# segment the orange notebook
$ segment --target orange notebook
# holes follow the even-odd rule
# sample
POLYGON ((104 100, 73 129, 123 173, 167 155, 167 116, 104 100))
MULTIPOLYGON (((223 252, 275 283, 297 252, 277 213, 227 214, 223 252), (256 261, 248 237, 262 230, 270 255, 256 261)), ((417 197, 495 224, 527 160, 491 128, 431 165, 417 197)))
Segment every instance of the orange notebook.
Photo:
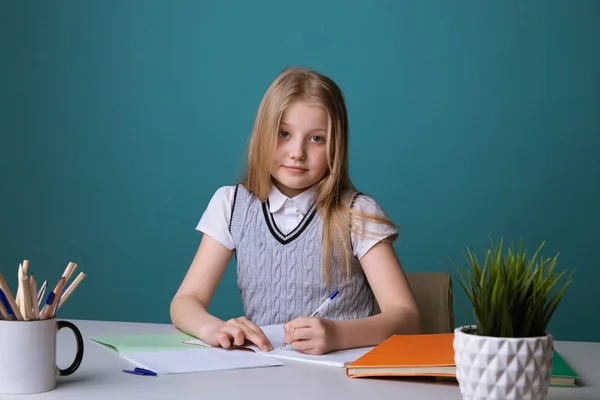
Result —
MULTIPOLYGON (((454 358, 453 339, 454 333, 444 333, 442 334, 401 335, 392 336, 370 351, 346 366, 346 374, 351 378, 368 377, 400 377, 423 376, 446 379, 455 377, 456 372, 454 358)), ((549 386, 570 387, 579 387, 578 375, 555 349, 553 356, 553 364, 549 386)))
POLYGON ((346 374, 351 377, 420 376, 443 377, 455 377, 455 366, 453 345, 454 333, 443 333, 441 334, 397 335, 392 336, 364 355, 346 366, 346 374))

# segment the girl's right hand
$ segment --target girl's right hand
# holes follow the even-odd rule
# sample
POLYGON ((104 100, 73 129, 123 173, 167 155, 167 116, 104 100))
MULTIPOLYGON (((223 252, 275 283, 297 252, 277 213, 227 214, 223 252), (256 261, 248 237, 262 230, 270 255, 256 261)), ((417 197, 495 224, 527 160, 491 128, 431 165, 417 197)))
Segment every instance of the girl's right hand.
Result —
POLYGON ((269 351, 273 350, 273 347, 262 330, 255 324, 245 317, 239 317, 228 320, 215 329, 210 335, 210 345, 219 345, 224 348, 228 348, 233 345, 238 346, 242 346, 246 341, 250 341, 259 347, 262 351, 269 351))

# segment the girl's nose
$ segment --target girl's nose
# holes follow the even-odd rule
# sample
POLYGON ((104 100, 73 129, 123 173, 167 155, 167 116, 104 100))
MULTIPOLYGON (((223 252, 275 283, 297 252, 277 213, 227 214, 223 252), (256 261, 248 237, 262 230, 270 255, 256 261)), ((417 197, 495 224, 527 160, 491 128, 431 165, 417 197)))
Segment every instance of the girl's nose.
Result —
POLYGON ((292 140, 289 144, 289 157, 294 160, 304 160, 306 157, 306 152, 305 145, 304 141, 300 140, 292 140))

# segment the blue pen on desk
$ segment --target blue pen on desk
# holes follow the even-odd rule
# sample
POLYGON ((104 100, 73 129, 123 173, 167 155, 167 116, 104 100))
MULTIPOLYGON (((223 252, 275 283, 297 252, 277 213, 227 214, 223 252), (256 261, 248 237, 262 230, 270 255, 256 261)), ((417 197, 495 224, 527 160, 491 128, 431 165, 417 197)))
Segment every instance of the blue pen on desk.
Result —
MULTIPOLYGON (((335 291, 331 293, 327 299, 310 315, 312 316, 316 316, 336 297, 339 292, 340 291, 336 290, 335 291)), ((280 350, 284 348, 284 347, 289 343, 285 342, 284 343, 280 348, 280 350)))
POLYGON ((157 376, 157 373, 153 371, 146 369, 137 367, 132 370, 123 370, 123 372, 137 375, 150 376, 157 376))

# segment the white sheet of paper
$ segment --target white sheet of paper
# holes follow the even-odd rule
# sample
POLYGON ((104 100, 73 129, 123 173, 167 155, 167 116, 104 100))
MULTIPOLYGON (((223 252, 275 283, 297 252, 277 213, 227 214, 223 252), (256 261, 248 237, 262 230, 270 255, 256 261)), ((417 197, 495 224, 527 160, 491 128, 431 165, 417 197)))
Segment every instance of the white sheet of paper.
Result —
MULTIPOLYGON (((275 349, 269 352, 264 352, 254 345, 246 345, 242 347, 253 349, 258 354, 276 358, 321 364, 330 366, 343 367, 352 362, 374 348, 374 346, 357 348, 338 351, 320 355, 304 354, 294 349, 289 345, 282 349, 280 349, 284 342, 285 331, 282 324, 261 327, 261 328, 275 349)), ((184 343, 203 346, 209 346, 206 342, 197 339, 183 341, 184 343)))
POLYGON ((268 359, 265 357, 258 357, 253 353, 242 351, 227 351, 223 349, 208 347, 201 350, 196 349, 190 350, 177 350, 150 352, 137 352, 120 354, 120 355, 137 366, 151 370, 159 374, 171 374, 239 369, 280 366, 284 364, 274 359, 268 359))

